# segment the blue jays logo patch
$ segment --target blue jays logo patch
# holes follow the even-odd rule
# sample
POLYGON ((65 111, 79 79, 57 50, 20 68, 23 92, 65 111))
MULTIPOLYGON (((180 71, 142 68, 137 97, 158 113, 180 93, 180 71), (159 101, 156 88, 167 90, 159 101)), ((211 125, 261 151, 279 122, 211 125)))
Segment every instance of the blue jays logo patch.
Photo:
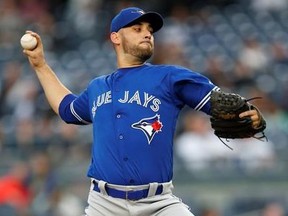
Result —
POLYGON ((144 118, 137 122, 131 125, 133 129, 139 129, 143 131, 147 139, 149 144, 150 144, 153 138, 156 133, 161 132, 161 130, 163 126, 162 122, 160 120, 160 115, 156 114, 155 116, 148 118, 144 118))

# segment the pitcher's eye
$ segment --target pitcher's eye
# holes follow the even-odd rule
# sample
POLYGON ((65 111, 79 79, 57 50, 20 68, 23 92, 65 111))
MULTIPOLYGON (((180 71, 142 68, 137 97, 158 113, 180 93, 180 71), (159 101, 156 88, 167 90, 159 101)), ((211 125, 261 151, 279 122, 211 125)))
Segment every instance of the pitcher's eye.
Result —
POLYGON ((148 30, 152 35, 154 31, 152 27, 149 27, 148 30))
POLYGON ((137 32, 140 32, 141 30, 141 28, 137 26, 136 25, 133 29, 137 32))

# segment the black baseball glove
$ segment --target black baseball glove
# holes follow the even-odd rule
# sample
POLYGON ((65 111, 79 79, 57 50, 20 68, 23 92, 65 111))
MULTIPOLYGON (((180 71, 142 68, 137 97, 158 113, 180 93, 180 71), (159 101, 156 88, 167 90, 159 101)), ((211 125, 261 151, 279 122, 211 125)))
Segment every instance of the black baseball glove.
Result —
POLYGON ((253 98, 248 100, 244 98, 237 94, 231 93, 225 93, 221 91, 212 91, 210 99, 211 105, 211 115, 210 122, 211 120, 211 125, 214 130, 215 135, 219 138, 233 139, 238 138, 248 138, 252 137, 260 139, 266 137, 264 133, 266 127, 266 123, 261 114, 261 122, 258 128, 252 127, 252 121, 250 117, 239 118, 239 114, 248 110, 255 109, 260 113, 258 109, 247 101, 257 98, 253 98))

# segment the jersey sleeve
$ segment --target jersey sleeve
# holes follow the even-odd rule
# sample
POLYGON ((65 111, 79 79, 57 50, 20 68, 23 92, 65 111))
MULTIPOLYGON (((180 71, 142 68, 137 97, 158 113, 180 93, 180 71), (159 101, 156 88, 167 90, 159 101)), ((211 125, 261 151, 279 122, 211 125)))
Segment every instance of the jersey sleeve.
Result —
POLYGON ((187 105, 193 109, 205 112, 206 114, 210 114, 210 95, 212 90, 219 90, 219 88, 214 84, 206 77, 200 74, 201 73, 194 72, 185 68, 179 67, 172 71, 170 78, 172 91, 174 95, 177 104, 182 106, 187 105))
POLYGON ((71 124, 84 125, 92 123, 89 111, 89 106, 88 93, 86 89, 85 91, 78 96, 71 94, 66 95, 61 102, 59 108, 59 115, 63 121, 64 120, 67 123, 71 124))

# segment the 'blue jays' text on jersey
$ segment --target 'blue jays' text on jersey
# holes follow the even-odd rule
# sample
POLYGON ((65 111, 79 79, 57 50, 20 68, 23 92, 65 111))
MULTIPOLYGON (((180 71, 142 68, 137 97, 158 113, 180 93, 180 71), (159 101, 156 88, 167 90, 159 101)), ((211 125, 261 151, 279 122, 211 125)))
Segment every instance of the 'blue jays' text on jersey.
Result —
POLYGON ((59 113, 62 119, 68 123, 81 124, 93 123, 93 131, 92 160, 87 176, 114 184, 127 185, 139 185, 154 182, 167 182, 172 179, 173 171, 173 138, 177 119, 179 112, 184 105, 188 105, 196 110, 200 110, 209 114, 210 105, 209 101, 211 90, 218 88, 205 77, 199 74, 178 66, 144 64, 136 67, 119 69, 115 72, 109 75, 99 77, 91 81, 86 90, 77 97, 71 94, 66 96, 60 104, 59 113))

